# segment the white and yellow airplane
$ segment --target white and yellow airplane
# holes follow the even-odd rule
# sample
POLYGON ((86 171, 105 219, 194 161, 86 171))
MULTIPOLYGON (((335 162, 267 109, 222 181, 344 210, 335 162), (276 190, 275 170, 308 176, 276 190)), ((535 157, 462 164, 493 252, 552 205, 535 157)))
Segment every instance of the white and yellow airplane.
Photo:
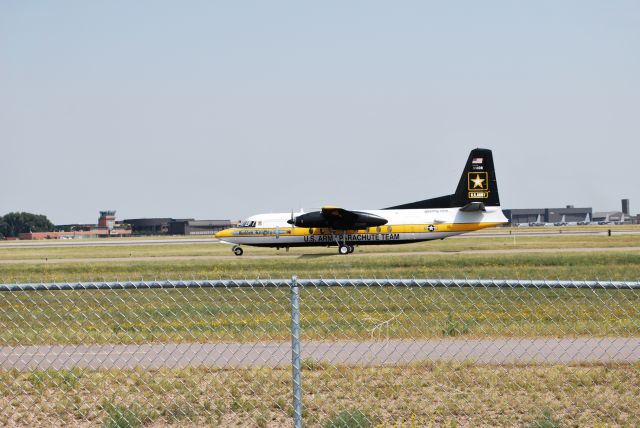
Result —
POLYGON ((307 213, 276 213, 260 214, 249 217, 238 226, 218 232, 215 236, 223 242, 236 245, 231 249, 238 257, 243 254, 242 245, 284 248, 303 246, 337 246, 340 255, 351 253, 357 245, 399 244, 439 239, 506 223, 506 219, 500 207, 497 183, 491 151, 486 149, 473 149, 470 154, 458 186, 454 194, 381 209, 353 211, 333 206, 325 206, 321 210, 307 213))

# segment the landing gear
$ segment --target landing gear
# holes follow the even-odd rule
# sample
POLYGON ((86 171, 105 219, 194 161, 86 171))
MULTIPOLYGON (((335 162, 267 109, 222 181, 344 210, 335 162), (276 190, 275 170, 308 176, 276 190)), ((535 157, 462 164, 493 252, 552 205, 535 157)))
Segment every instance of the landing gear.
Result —
POLYGON ((340 242, 340 238, 338 234, 334 231, 332 229, 332 233, 334 236, 335 241, 338 246, 338 250, 339 254, 344 255, 349 254, 354 252, 354 246, 352 245, 346 244, 346 236, 343 232, 342 237, 342 242, 340 242))
POLYGON ((339 250, 339 254, 344 255, 349 254, 354 252, 354 246, 346 244, 340 244, 338 250, 339 250))
POLYGON ((237 256, 242 256, 243 254, 243 249, 239 246, 234 246, 232 249, 233 253, 237 256))

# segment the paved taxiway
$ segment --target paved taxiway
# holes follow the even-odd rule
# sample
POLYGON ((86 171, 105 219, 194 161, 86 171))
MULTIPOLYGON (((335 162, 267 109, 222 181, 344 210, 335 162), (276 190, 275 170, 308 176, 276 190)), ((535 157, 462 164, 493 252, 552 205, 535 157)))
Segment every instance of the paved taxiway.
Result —
MULTIPOLYGON (((585 338, 573 338, 464 339, 420 340, 342 341, 330 342, 310 341, 302 343, 302 357, 334 364, 363 365, 378 365, 438 361, 466 361, 485 364, 535 363, 563 364, 629 362, 640 362, 640 338, 621 338, 617 337, 585 338)), ((189 366, 203 366, 217 368, 256 367, 272 367, 289 366, 291 359, 291 342, 272 343, 225 343, 179 344, 35 346, 0 347, 0 368, 5 369, 27 370, 32 369, 70 369, 75 367, 95 369, 119 368, 181 368, 189 366)))
POLYGON ((226 260, 231 259, 241 260, 248 259, 297 258, 315 258, 327 256, 348 257, 370 257, 393 256, 474 254, 483 254, 488 255, 493 254, 568 253, 580 253, 630 251, 640 251, 640 246, 633 247, 629 246, 624 247, 568 248, 506 249, 464 250, 434 251, 413 251, 357 252, 347 255, 340 255, 332 248, 328 248, 327 252, 306 254, 292 253, 274 250, 273 254, 250 255, 250 253, 239 257, 232 254, 226 255, 198 256, 156 256, 134 257, 71 258, 61 259, 48 258, 44 259, 10 259, 0 260, 0 265, 5 264, 55 264, 78 263, 108 263, 154 261, 226 260))
MULTIPOLYGON (((9 248, 52 247, 56 248, 71 247, 97 247, 120 246, 132 246, 178 244, 208 244, 220 242, 215 238, 188 238, 159 239, 129 238, 131 239, 108 238, 93 240, 84 240, 80 239, 70 240, 19 241, 0 241, 0 248, 9 248)), ((597 230, 545 230, 539 231, 534 228, 523 228, 519 229, 495 230, 487 230, 467 233, 447 238, 448 239, 458 239, 487 237, 528 236, 582 236, 586 235, 603 236, 608 234, 607 229, 597 230)), ((640 235, 640 229, 612 229, 613 235, 640 235)))

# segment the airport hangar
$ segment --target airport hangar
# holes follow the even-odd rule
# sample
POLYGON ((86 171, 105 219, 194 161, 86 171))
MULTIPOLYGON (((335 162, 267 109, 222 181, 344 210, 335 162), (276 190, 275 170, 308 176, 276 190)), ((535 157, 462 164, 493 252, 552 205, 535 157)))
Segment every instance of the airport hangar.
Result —
POLYGON ((568 206, 564 208, 547 208, 525 209, 508 209, 502 210, 509 221, 509 225, 534 223, 539 221, 545 223, 555 223, 560 222, 564 219, 565 222, 581 222, 586 220, 588 214, 588 219, 591 220, 593 212, 592 208, 576 208, 572 206, 568 206))
POLYGON ((126 219, 121 222, 130 226, 134 235, 213 235, 217 232, 234 226, 236 224, 228 220, 206 220, 184 219, 162 218, 141 218, 139 219, 126 219))
POLYGON ((586 220, 596 223, 599 221, 607 221, 616 222, 623 221, 628 224, 635 224, 640 223, 640 214, 633 216, 630 213, 630 208, 629 199, 621 199, 622 211, 593 212, 592 208, 576 208, 572 205, 568 205, 564 208, 545 208, 523 209, 505 209, 503 211, 509 222, 506 226, 510 226, 520 224, 526 224, 539 222, 544 223, 562 223, 564 215, 564 222, 571 223, 583 222, 586 220))

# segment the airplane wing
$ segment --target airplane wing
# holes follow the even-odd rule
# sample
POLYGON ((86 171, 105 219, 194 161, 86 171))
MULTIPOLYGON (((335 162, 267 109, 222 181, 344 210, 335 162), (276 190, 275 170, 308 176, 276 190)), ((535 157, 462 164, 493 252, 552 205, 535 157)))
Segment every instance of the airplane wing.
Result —
POLYGON ((358 215, 356 212, 332 206, 326 206, 321 208, 321 212, 323 216, 331 222, 344 222, 348 223, 357 221, 358 215))
POLYGON ((374 214, 357 211, 352 211, 337 207, 331 206, 325 206, 319 211, 312 212, 297 216, 294 219, 287 222, 299 227, 325 227, 342 230, 353 230, 384 225, 389 221, 374 214))

